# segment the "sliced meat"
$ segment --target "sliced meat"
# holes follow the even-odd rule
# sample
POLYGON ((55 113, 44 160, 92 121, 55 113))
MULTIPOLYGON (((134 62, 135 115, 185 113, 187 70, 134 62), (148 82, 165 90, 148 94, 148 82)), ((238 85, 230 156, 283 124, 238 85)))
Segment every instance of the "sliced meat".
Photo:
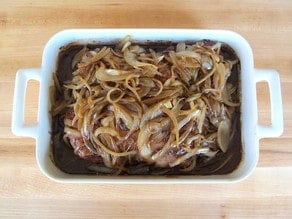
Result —
POLYGON ((71 145, 74 150, 74 153, 79 156, 79 157, 84 159, 89 160, 92 162, 102 162, 102 158, 99 156, 91 152, 88 148, 84 143, 84 141, 82 137, 77 137, 70 135, 68 137, 71 145))

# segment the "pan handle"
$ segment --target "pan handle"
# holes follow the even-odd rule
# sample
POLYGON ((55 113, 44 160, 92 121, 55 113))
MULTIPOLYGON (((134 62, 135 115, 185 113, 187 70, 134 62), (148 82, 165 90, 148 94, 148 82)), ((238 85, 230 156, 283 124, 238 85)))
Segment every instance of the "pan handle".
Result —
POLYGON ((257 131, 258 137, 259 139, 263 138, 272 137, 279 137, 283 132, 283 115, 282 104, 281 87, 279 74, 276 70, 270 69, 255 69, 255 79, 256 83, 263 81, 265 81, 268 83, 269 89, 271 108, 271 125, 262 125, 258 124, 257 127, 257 131))
POLYGON ((12 130, 13 134, 20 136, 24 136, 29 137, 36 138, 38 131, 38 123, 37 123, 30 125, 25 124, 24 120, 25 104, 26 90, 28 81, 31 80, 41 81, 41 68, 29 68, 25 69, 19 69, 17 73, 16 74, 15 84, 14 95, 13 103, 12 124, 12 130))

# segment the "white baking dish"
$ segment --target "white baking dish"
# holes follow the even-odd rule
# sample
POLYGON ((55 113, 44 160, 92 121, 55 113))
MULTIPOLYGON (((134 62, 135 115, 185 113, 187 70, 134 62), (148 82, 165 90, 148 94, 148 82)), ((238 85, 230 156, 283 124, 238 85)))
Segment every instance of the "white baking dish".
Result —
POLYGON ((16 79, 13 109, 12 130, 15 135, 26 136, 31 137, 36 139, 36 154, 37 162, 41 170, 45 175, 54 180, 59 182, 82 183, 210 183, 233 182, 246 178, 257 165, 259 154, 259 139, 266 137, 277 137, 283 132, 283 122, 281 92, 279 74, 275 70, 259 69, 254 69, 253 56, 252 51, 246 40, 234 32, 222 30, 167 29, 74 29, 59 32, 50 39, 46 45, 43 54, 41 68, 21 69, 17 72, 16 79), (196 176, 177 176, 173 177, 155 176, 113 176, 79 175, 67 174, 59 170, 54 164, 51 159, 51 154, 50 135, 51 125, 49 87, 53 85, 52 74, 56 69, 56 63, 60 47, 72 42, 89 43, 107 43, 121 39, 127 34, 131 35, 132 39, 137 42, 163 40, 176 42, 179 41, 192 41, 206 39, 224 42, 233 48, 239 57, 241 65, 241 115, 243 153, 243 158, 238 168, 230 174, 222 175, 196 176), (33 125, 28 125, 24 123, 24 108, 26 88, 28 80, 37 80, 40 84, 38 122, 33 125), (260 81, 266 81, 270 87, 271 111, 271 125, 267 126, 262 126, 258 122, 256 83, 260 81))

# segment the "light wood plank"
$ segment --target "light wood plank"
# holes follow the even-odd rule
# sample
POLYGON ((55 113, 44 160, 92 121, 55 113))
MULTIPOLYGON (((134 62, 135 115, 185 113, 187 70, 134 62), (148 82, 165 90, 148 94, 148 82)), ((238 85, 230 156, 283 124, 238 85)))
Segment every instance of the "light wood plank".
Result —
MULTIPOLYGON (((292 214, 292 95, 292 2, 287 0, 236 1, 226 0, 220 2, 211 0, 199 1, 163 1, 151 0, 147 1, 115 0, 84 1, 70 0, 56 1, 1 0, 0 5, 0 200, 0 217, 7 218, 115 218, 119 217, 130 218, 175 218, 179 217, 188 218, 289 218, 292 214), (233 184, 170 185, 92 185, 61 184, 50 181, 42 174, 37 165, 35 157, 35 139, 16 137, 11 132, 11 119, 15 74, 18 69, 26 67, 40 67, 43 48, 51 36, 62 29, 73 28, 108 28, 128 27, 142 27, 231 29, 245 37, 253 49, 255 68, 275 68, 280 72, 284 115, 284 134, 278 138, 260 140, 260 159, 257 167, 250 177, 241 182, 233 184)), ((257 90, 260 123, 269 124, 270 118, 269 93, 266 85, 258 83, 257 90)), ((31 83, 28 87, 28 98, 25 114, 26 122, 31 123, 36 121, 38 83, 31 83)))

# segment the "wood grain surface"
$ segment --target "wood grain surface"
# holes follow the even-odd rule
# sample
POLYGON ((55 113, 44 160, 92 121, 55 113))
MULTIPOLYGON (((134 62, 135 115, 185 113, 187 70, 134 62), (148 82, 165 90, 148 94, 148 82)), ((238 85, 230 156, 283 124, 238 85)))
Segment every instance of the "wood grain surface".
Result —
MULTIPOLYGON (((142 218, 150 217, 157 218, 250 218, 291 218, 292 214, 292 19, 292 0, 256 1, 173 1, 121 1, 117 0, 91 1, 64 0, 60 1, 0 0, 0 218, 11 218, 142 218), (279 138, 260 140, 260 158, 257 168, 249 178, 236 184, 165 185, 83 185, 55 183, 44 176, 38 168, 35 157, 35 143, 33 139, 16 137, 11 132, 11 120, 15 73, 19 68, 40 66, 42 53, 45 44, 54 33, 67 28, 97 28, 101 27, 135 27, 229 29, 237 32, 247 39, 253 49, 256 68, 273 68, 279 71, 281 80, 284 116, 284 134, 279 138)), ((28 86, 25 117, 27 123, 36 123, 38 82, 30 82, 28 86)), ((257 86, 258 95, 259 119, 262 124, 270 124, 269 94, 267 85, 262 83, 257 86)))

